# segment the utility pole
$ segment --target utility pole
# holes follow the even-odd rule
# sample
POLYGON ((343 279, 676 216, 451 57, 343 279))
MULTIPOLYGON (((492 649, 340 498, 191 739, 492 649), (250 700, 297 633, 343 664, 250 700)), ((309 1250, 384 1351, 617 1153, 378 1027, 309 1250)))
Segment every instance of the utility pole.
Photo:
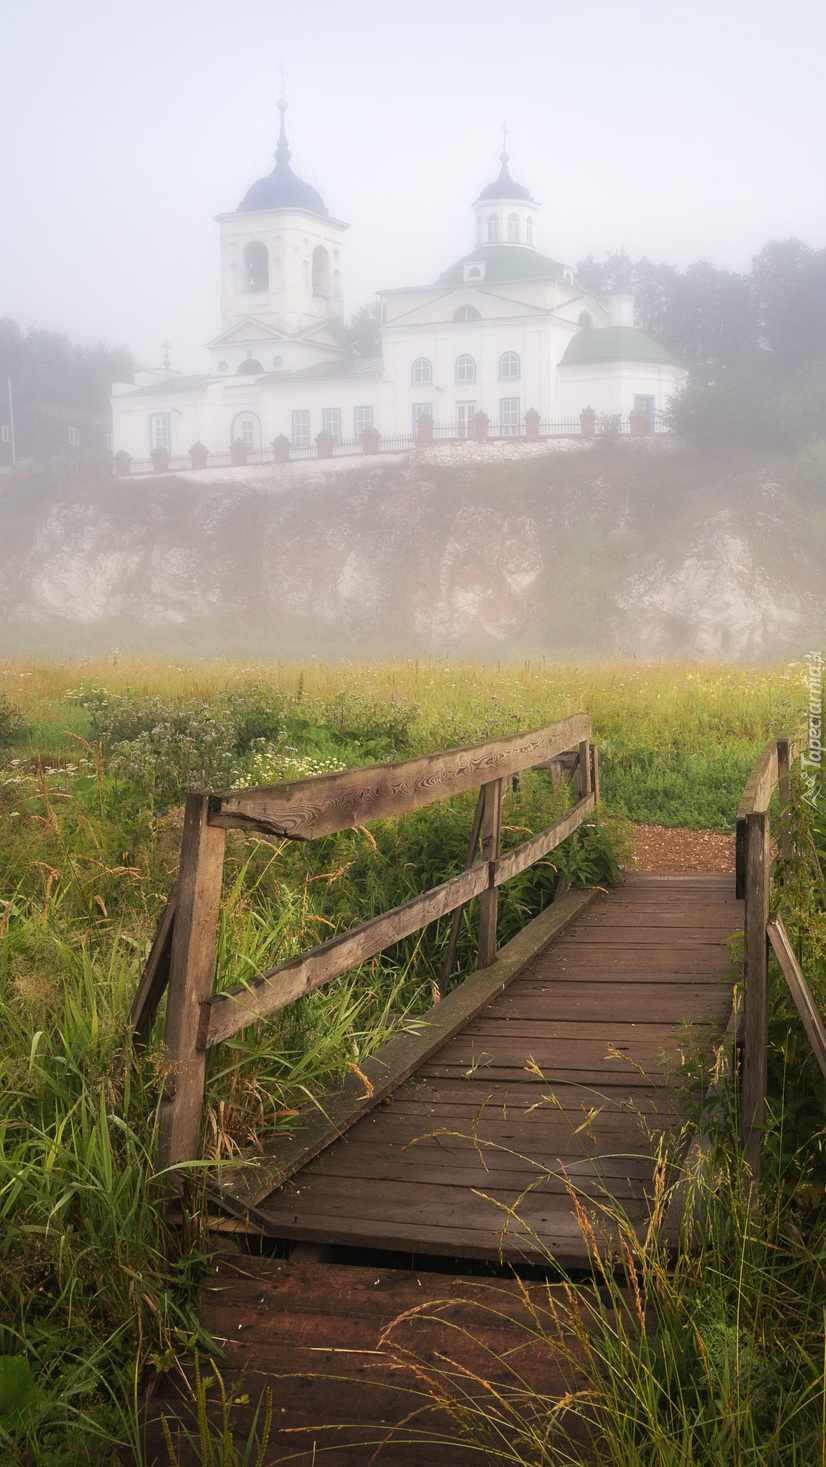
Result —
POLYGON ((11 438, 11 453, 12 467, 14 467, 16 460, 15 431, 14 420, 12 385, 11 375, 9 373, 7 380, 9 411, 11 438))

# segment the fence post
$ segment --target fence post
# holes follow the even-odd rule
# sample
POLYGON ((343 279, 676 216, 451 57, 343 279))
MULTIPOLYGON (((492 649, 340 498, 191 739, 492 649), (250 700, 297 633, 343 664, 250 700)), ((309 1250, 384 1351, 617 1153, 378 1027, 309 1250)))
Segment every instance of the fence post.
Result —
POLYGON ((578 787, 578 794, 580 799, 585 798, 592 790, 591 775, 590 741, 585 739, 579 746, 578 787))
POLYGON ((212 996, 226 831, 207 825, 209 794, 195 791, 186 800, 171 957, 164 1042, 164 1094, 161 1107, 160 1136, 161 1166, 172 1166, 196 1157, 201 1120, 206 1053, 197 1046, 201 1004, 212 996))
POLYGON ((498 890, 493 884, 494 869, 492 865, 500 855, 502 778, 484 784, 484 819, 482 845, 482 859, 490 863, 489 885, 480 895, 480 917, 477 968, 482 969, 492 965, 496 952, 496 936, 498 905, 498 890))
POLYGON ((745 975, 742 1091, 741 1096, 744 1157, 755 1181, 759 1179, 762 1160, 762 1128, 764 1124, 767 1068, 768 1008, 768 942, 766 930, 769 912, 770 875, 769 864, 769 816, 767 811, 752 811, 746 817, 745 866, 744 876, 745 898, 745 975))
POLYGON ((789 740, 785 738, 778 738, 777 745, 780 815, 780 856, 785 859, 790 855, 790 832, 789 828, 791 791, 790 786, 790 747, 789 740))
POLYGON ((599 758, 598 747, 595 743, 590 745, 591 765, 590 771, 591 779, 591 788, 595 797, 595 803, 598 804, 600 799, 599 778, 599 758))

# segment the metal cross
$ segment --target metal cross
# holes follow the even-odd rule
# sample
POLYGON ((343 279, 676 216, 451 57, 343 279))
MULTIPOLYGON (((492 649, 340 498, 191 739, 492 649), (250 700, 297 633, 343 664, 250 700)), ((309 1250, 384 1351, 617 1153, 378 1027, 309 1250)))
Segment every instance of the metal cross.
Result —
POLYGON ((288 72, 283 58, 280 64, 276 69, 281 79, 279 99, 285 101, 286 83, 288 72))

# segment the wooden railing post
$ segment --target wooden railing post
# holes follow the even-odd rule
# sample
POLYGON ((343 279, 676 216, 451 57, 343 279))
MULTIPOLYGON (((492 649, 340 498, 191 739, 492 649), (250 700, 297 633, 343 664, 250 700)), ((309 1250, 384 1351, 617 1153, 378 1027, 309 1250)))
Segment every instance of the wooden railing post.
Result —
POLYGON ((587 739, 579 744, 578 787, 579 798, 584 798, 592 791, 591 773, 590 741, 587 739))
POLYGON ((598 747, 595 743, 590 745, 591 763, 591 789, 594 794, 596 803, 599 803, 600 794, 599 785, 599 758, 598 747))
POLYGON ((780 856, 785 859, 790 855, 790 802, 791 798, 790 777, 790 741, 780 737, 777 742, 778 777, 779 785, 780 819, 780 856))
POLYGON ((161 1166, 168 1167, 194 1158, 197 1153, 203 1098, 206 1052, 198 1043, 202 1003, 210 998, 213 987, 225 841, 225 830, 207 825, 209 795, 199 792, 188 795, 186 802, 170 967, 164 1045, 164 1094, 161 1107, 160 1154, 161 1166))
POLYGON ((745 860, 744 864, 745 908, 745 977, 742 1094, 742 1125, 745 1160, 755 1181, 760 1177, 762 1157, 762 1132, 765 1116, 768 1022, 768 946, 767 931, 770 885, 769 844, 770 829, 768 810, 758 810, 748 813, 745 823, 745 860))
POLYGON ((498 890, 495 884, 495 869, 492 863, 498 860, 500 852, 501 824, 501 807, 503 782, 501 778, 483 785, 485 799, 482 847, 482 860, 491 863, 487 888, 480 895, 480 919, 477 967, 481 969, 490 966, 494 960, 496 952, 496 935, 498 908, 498 890))

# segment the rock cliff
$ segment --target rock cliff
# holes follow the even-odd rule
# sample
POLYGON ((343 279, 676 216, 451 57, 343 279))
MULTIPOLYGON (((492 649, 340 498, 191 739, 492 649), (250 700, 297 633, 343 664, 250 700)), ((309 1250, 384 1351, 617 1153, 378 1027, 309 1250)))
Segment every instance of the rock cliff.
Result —
POLYGON ((248 647, 255 654, 333 656, 378 653, 478 656, 624 654, 738 659, 772 657, 822 638, 826 624, 826 495, 817 485, 798 483, 792 462, 737 462, 692 452, 636 455, 618 447, 514 462, 376 462, 325 476, 293 465, 276 479, 220 483, 169 477, 57 488, 30 480, 0 480, 0 611, 3 649, 98 650, 106 640, 218 652, 248 647))

